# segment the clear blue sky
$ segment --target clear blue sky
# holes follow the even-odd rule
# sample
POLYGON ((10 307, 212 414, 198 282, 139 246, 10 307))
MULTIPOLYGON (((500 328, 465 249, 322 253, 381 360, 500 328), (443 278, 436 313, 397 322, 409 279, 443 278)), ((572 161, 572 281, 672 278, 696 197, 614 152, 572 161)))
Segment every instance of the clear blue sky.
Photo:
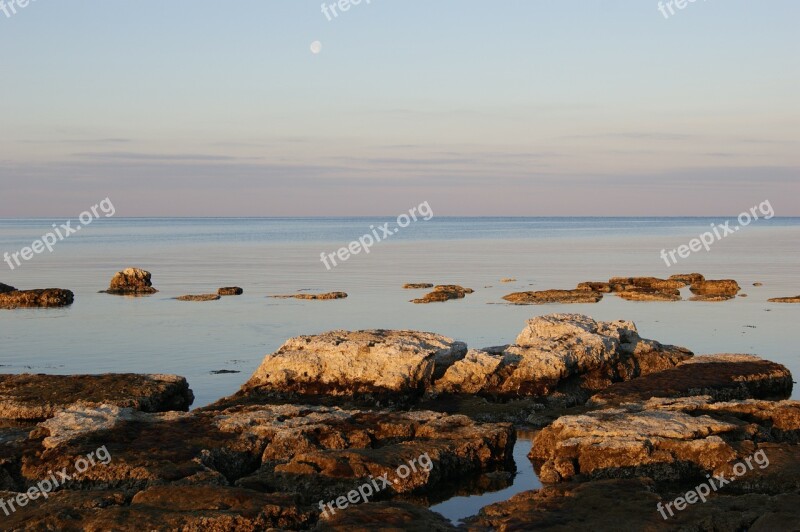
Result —
POLYGON ((0 217, 74 216, 108 195, 121 216, 173 215, 182 216, 388 215, 429 200, 437 215, 733 215, 768 198, 779 216, 800 215, 800 1, 698 0, 666 19, 652 0, 530 0, 483 2, 468 0, 367 0, 328 22, 319 0, 35 1, 8 18, 0 10, 0 217), (321 53, 310 51, 312 41, 321 41, 321 53))

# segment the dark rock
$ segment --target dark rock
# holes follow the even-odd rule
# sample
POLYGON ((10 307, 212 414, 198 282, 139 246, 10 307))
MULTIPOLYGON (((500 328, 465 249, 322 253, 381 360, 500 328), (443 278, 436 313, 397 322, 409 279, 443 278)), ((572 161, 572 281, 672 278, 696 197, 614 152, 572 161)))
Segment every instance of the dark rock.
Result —
POLYGON ((218 289, 218 295, 223 296, 234 296, 243 294, 243 289, 240 287, 223 287, 218 289))
POLYGON ((466 288, 456 285, 437 285, 432 292, 428 293, 423 298, 411 300, 412 303, 421 304, 425 304, 435 302, 442 302, 455 299, 463 299, 468 294, 474 293, 474 289, 466 288))
POLYGON ((601 300, 603 297, 602 293, 583 289, 577 289, 573 290, 556 290, 534 291, 522 292, 514 293, 504 296, 503 299, 517 305, 559 303, 595 303, 601 300))
POLYGON ((186 295, 174 298, 179 301, 188 301, 197 302, 212 301, 221 299, 221 296, 217 294, 203 294, 201 295, 186 295))
POLYGON ((54 288, 44 289, 26 290, 22 291, 18 290, 8 291, 0 293, 0 309, 33 308, 43 308, 62 307, 71 305, 74 300, 74 293, 68 290, 54 288))

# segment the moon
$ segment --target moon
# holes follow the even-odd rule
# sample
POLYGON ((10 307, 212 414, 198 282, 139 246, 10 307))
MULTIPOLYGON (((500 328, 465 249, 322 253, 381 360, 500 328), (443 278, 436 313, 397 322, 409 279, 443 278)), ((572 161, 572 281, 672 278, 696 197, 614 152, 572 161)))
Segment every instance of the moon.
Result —
POLYGON ((320 41, 315 41, 311 43, 310 48, 311 52, 316 55, 320 53, 322 49, 322 45, 320 41))

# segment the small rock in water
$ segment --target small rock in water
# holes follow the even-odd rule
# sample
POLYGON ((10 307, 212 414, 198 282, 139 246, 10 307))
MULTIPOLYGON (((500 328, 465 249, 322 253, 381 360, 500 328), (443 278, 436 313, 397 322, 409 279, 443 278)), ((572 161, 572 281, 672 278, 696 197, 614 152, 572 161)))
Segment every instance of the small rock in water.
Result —
POLYGON ((222 297, 217 294, 202 294, 200 295, 186 295, 174 298, 179 301, 197 301, 197 302, 218 300, 222 297))
POLYGON ((425 304, 435 302, 442 302, 455 299, 462 299, 468 294, 474 293, 473 289, 467 288, 457 285, 436 285, 433 291, 427 294, 422 298, 411 300, 412 303, 419 304, 425 304))
MULTIPOLYGON (((74 301, 74 294, 69 290, 54 288, 46 289, 24 290, 15 290, 0 292, 0 309, 35 308, 43 308, 62 307, 71 305, 74 301)), ((7 284, 2 287, 10 288, 7 284)))
POLYGON ((403 286, 404 289, 423 289, 432 288, 434 285, 431 283, 408 283, 403 286))
POLYGON ((218 289, 218 295, 223 296, 232 296, 239 295, 243 294, 243 289, 239 287, 223 287, 218 289))
POLYGON ((152 285, 150 272, 137 268, 128 268, 115 274, 111 281, 108 289, 103 292, 116 295, 143 295, 152 294, 158 292, 152 285))
POLYGON ((291 299, 314 300, 326 300, 343 299, 348 297, 348 294, 344 292, 328 292, 330 293, 314 294, 304 294, 282 295, 269 296, 269 297, 280 299, 291 299))

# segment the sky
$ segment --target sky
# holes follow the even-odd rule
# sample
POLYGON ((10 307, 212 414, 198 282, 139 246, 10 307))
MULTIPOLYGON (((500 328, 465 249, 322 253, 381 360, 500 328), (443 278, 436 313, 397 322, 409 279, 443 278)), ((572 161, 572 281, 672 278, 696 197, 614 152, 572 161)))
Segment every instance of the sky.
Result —
POLYGON ((319 0, 177 0, 79 1, 34 0, 8 17, 0 10, 0 218, 75 216, 108 196, 119 216, 365 216, 398 214, 427 200, 439 216, 731 216, 769 199, 778 216, 800 216, 800 1, 699 0, 664 16, 655 0, 366 0, 336 14, 319 0))

